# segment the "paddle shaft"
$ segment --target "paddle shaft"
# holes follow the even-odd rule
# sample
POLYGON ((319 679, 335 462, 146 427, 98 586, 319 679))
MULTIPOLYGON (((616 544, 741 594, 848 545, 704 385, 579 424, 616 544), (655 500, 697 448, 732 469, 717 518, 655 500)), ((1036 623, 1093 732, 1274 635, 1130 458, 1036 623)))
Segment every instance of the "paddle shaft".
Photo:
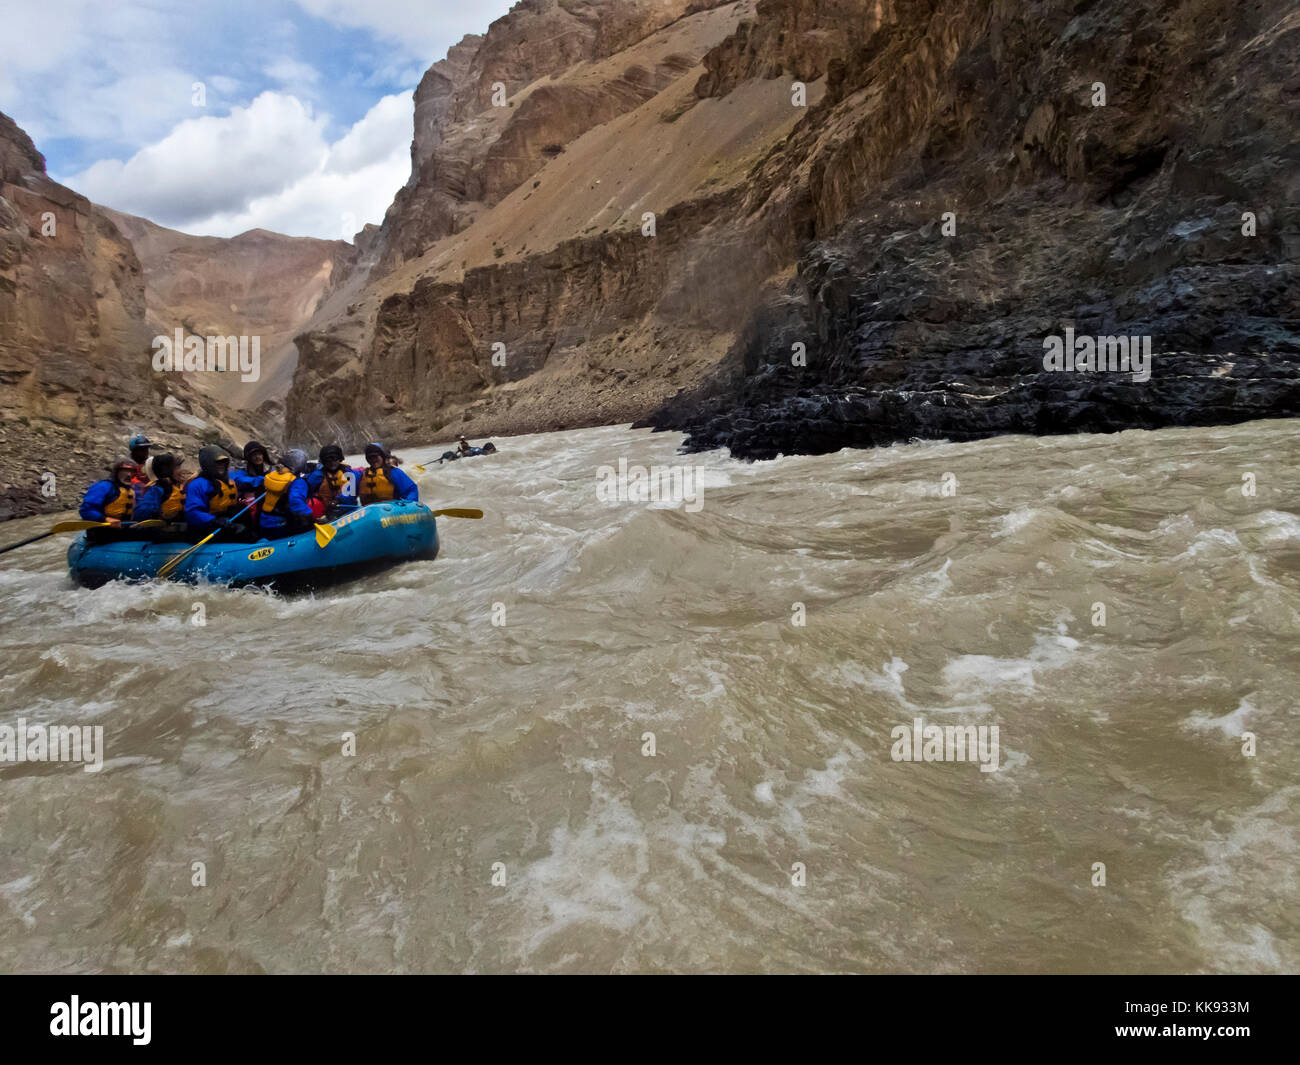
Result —
MULTIPOLYGON (((57 524, 49 531, 4 547, 0 548, 0 555, 5 553, 63 532, 82 531, 89 528, 110 527, 113 523, 105 522, 69 522, 57 524)), ((134 525, 145 525, 150 526, 163 524, 162 522, 146 521, 134 525)), ((118 527, 130 528, 131 524, 118 527)))
POLYGON ((1 548, 0 549, 0 555, 29 544, 37 542, 55 535, 54 531, 49 531, 38 535, 1 548))
MULTIPOLYGON (((219 527, 192 547, 174 557, 162 566, 157 573, 159 577, 167 577, 188 557, 211 540, 223 530, 219 527)), ((234 516, 231 521, 237 520, 265 498, 265 493, 254 500, 234 516)))

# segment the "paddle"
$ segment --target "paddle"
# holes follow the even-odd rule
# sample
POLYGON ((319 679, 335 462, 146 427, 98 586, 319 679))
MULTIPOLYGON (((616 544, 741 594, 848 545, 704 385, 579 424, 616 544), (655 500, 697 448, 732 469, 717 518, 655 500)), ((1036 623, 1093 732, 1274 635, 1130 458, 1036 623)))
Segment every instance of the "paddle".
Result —
POLYGON ((58 523, 52 527, 51 533, 82 531, 93 528, 107 527, 130 528, 138 529, 158 527, 167 523, 160 519, 151 519, 132 523, 123 523, 115 526, 110 522, 78 521, 71 521, 58 523))
MULTIPOLYGON (((68 521, 55 524, 49 531, 4 547, 0 549, 0 554, 6 553, 19 547, 27 545, 64 532, 77 532, 93 528, 112 527, 112 523, 106 522, 80 521, 68 521)), ((161 526, 166 523, 160 520, 151 520, 117 527, 130 528, 145 528, 161 526)))
MULTIPOLYGON (((179 565, 183 561, 214 538, 223 529, 219 528, 187 550, 173 557, 159 569, 157 576, 161 578, 169 577, 179 565)), ((264 498, 266 494, 253 501, 236 515, 232 521, 239 518, 264 498)))

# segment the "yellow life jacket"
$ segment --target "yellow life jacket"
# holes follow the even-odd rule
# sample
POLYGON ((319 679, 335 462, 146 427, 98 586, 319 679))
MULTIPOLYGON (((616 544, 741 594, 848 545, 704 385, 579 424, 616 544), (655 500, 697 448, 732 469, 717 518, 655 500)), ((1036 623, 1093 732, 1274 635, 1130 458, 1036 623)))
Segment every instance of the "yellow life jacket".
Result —
POLYGON ((174 481, 171 488, 164 497, 160 510, 161 516, 165 521, 178 521, 183 519, 185 507, 185 496, 184 483, 174 481))
POLYGON ((116 519, 122 521, 129 521, 132 517, 135 494, 132 486, 124 487, 117 484, 118 493, 115 499, 105 504, 104 511, 106 519, 116 519))
POLYGON ((232 481, 223 481, 215 479, 210 479, 216 490, 209 500, 208 507, 209 513, 218 518, 225 516, 237 508, 239 501, 238 489, 232 481))
POLYGON ((359 490, 359 501, 364 506, 376 502, 392 500, 395 495, 395 488, 386 468, 381 467, 377 469, 369 469, 364 473, 359 490))
POLYGON ((351 487, 353 491, 347 493, 351 498, 355 493, 355 475, 349 468, 341 467, 332 473, 328 471, 322 471, 323 475, 320 486, 316 494, 327 508, 342 494, 345 488, 351 487))
POLYGON ((265 497, 261 505, 263 513, 272 514, 296 479, 296 475, 286 470, 278 468, 265 475, 263 487, 265 492, 265 497))

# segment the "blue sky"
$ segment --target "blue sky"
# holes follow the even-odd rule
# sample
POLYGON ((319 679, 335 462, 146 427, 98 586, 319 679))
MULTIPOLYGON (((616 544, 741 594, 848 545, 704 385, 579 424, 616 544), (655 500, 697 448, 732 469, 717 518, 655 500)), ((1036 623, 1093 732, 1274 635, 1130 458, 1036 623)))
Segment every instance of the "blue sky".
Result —
POLYGON ((411 93, 425 70, 468 32, 482 32, 511 6, 511 0, 309 0, 17 0, 6 5, 6 33, 0 40, 0 107, 34 138, 52 176, 94 200, 187 232, 229 236, 256 226, 297 235, 349 239, 364 223, 378 221, 409 173, 411 93), (203 102, 196 107, 194 82, 202 83, 203 102))

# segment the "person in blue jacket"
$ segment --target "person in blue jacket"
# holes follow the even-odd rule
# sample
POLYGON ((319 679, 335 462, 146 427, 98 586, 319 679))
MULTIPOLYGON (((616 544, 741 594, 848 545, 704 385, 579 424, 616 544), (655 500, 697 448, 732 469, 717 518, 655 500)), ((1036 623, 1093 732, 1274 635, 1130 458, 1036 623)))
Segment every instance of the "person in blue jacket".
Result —
POLYGON ((171 523, 184 521, 186 477, 181 469, 184 460, 181 456, 165 453, 153 457, 148 465, 152 476, 152 482, 135 508, 135 517, 137 521, 162 520, 171 523))
POLYGON ((381 443, 370 443, 364 453, 368 468, 362 474, 358 487, 358 497, 362 506, 396 499, 400 500, 419 501, 419 490, 411 478, 393 463, 390 456, 381 443))
POLYGON ((244 469, 231 472, 231 478, 239 489, 242 495, 260 495, 264 477, 271 468, 270 458, 267 449, 257 441, 251 441, 243 448, 244 469))
POLYGON ((307 455, 301 450, 294 449, 285 453, 280 467, 267 471, 264 477, 265 496, 258 508, 259 527, 264 536, 271 539, 292 535, 313 527, 315 520, 309 501, 310 492, 307 480, 303 475, 307 464, 307 455))
POLYGON ((246 527, 233 521, 232 517, 240 511, 239 489, 229 476, 230 459, 215 447, 203 447, 199 452, 200 473, 187 483, 185 491, 185 517, 191 534, 201 538, 222 529, 236 538, 244 535, 246 527))
POLYGON ((134 480, 139 472, 139 465, 128 457, 117 461, 110 468, 110 478, 95 483, 87 490, 79 509, 81 520, 119 525, 132 519, 135 502, 134 480))
POLYGON ((320 465, 306 476, 306 482, 312 495, 319 499, 327 519, 331 520, 355 509, 360 505, 357 496, 357 488, 360 472, 343 464, 343 451, 338 445, 330 444, 321 448, 319 454, 320 465))

